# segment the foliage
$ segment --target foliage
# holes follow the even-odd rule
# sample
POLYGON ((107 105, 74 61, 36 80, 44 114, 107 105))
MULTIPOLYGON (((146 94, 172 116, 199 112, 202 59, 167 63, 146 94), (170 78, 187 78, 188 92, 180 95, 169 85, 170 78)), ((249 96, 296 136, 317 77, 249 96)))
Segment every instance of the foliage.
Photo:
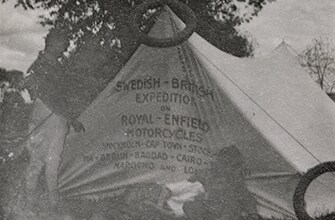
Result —
POLYGON ((0 133, 2 137, 6 136, 11 137, 15 135, 15 133, 19 134, 23 133, 27 129, 27 125, 24 125, 26 120, 28 116, 26 110, 29 110, 31 101, 29 95, 29 94, 24 87, 22 87, 21 83, 23 79, 23 73, 19 71, 14 70, 10 71, 0 68, 0 74, 1 94, 2 98, 0 100, 0 133), (25 97, 26 94, 29 97, 25 97))
POLYGON ((331 41, 327 39, 320 38, 318 39, 314 39, 311 45, 308 45, 304 50, 299 56, 299 60, 301 64, 309 73, 313 77, 323 90, 327 92, 332 92, 332 90, 335 85, 335 45, 331 41))
POLYGON ((13 157, 16 152, 13 147, 21 140, 23 135, 25 135, 28 131, 28 124, 32 108, 31 101, 28 91, 24 88, 22 84, 23 80, 23 73, 15 70, 9 71, 0 67, 0 97, 1 95, 0 104, 0 165, 8 156, 13 157))

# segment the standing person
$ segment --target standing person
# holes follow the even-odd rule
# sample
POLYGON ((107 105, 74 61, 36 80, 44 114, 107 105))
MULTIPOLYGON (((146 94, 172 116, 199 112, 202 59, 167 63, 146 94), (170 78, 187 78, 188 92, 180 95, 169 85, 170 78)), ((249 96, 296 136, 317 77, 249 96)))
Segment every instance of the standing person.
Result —
POLYGON ((222 149, 218 154, 216 160, 209 169, 202 170, 195 175, 194 180, 201 182, 205 190, 205 194, 196 198, 194 202, 189 202, 184 205, 184 212, 189 219, 196 220, 241 220, 250 219, 249 216, 253 215, 257 215, 256 201, 248 190, 246 186, 244 172, 243 158, 239 150, 234 146, 230 146, 222 149))

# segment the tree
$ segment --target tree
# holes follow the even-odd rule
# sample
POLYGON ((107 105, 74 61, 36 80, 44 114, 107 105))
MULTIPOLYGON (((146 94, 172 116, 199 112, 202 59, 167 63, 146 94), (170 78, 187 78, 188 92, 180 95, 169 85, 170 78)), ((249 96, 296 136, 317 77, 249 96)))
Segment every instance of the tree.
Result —
MULTIPOLYGON (((29 121, 31 113, 33 107, 29 92, 22 84, 24 73, 16 70, 9 71, 3 68, 0 68, 0 166, 5 167, 2 164, 20 155, 23 149, 21 144, 20 144, 28 133, 29 129, 29 121)), ((1 170, 2 173, 5 170, 1 170)), ((1 189, 1 183, 0 186, 1 189)))
POLYGON ((335 83, 335 46, 332 42, 327 39, 320 38, 318 39, 314 39, 311 45, 308 45, 299 56, 298 60, 299 60, 300 64, 304 67, 311 76, 318 83, 322 89, 328 93, 331 93, 334 87, 335 83))
POLYGON ((29 93, 27 89, 22 85, 24 73, 20 71, 14 70, 9 71, 3 68, 0 68, 0 142, 5 140, 9 141, 11 140, 15 141, 15 139, 27 133, 28 129, 28 123, 31 107, 32 101, 29 93))
MULTIPOLYGON (((96 96, 117 73, 133 53, 140 43, 133 35, 128 26, 129 14, 142 0, 29 0, 16 0, 18 6, 28 9, 41 8, 50 11, 49 15, 41 16, 41 24, 52 26, 46 38, 46 45, 44 50, 40 52, 38 58, 32 65, 29 70, 31 74, 30 86, 36 88, 37 95, 54 111, 62 114, 68 118, 77 118, 96 96)), ((274 0, 183 0, 192 8, 199 20, 197 32, 218 48, 234 55, 242 57, 252 55, 253 47, 247 38, 237 32, 235 27, 243 22, 249 22, 263 7, 267 1, 270 2, 274 0)), ((149 30, 154 21, 154 16, 150 16, 144 23, 144 31, 149 30)))

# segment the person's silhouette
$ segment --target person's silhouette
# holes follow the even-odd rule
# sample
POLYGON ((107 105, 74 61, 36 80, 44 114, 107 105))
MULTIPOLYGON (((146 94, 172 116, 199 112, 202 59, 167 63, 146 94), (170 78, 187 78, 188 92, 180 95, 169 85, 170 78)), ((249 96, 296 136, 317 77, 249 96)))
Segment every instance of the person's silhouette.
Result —
POLYGON ((247 189, 245 182, 243 162, 243 158, 239 150, 234 146, 230 146, 222 149, 217 155, 217 160, 212 165, 210 169, 202 170, 195 175, 194 180, 201 182, 203 184, 205 191, 205 195, 197 197, 195 201, 186 203, 183 208, 186 215, 189 219, 198 220, 216 220, 214 219, 238 220, 247 219, 247 216, 257 214, 256 201, 247 189))

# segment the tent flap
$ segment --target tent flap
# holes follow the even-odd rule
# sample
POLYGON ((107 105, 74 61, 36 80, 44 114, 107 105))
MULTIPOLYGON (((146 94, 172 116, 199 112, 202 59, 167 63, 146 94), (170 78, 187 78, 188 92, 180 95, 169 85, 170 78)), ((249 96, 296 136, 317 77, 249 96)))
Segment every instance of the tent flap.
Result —
MULTIPOLYGON (((217 161, 218 151, 231 146, 236 147, 243 157, 248 179, 248 186, 257 199, 260 209, 278 213, 288 217, 293 215, 292 203, 291 199, 299 174, 318 164, 335 158, 335 148, 332 146, 335 140, 335 108, 330 99, 315 85, 287 51, 284 44, 278 48, 268 57, 256 59, 242 59, 231 56, 215 48, 197 34, 193 34, 189 40, 177 46, 168 48, 153 48, 141 45, 117 76, 78 119, 85 125, 86 133, 70 133, 67 137, 58 170, 57 189, 65 197, 71 199, 96 199, 113 198, 129 192, 129 188, 142 186, 141 184, 154 183, 164 188, 168 186, 177 201, 179 196, 175 186, 183 182, 187 185, 198 171, 211 168, 217 161)), ((151 36, 168 37, 174 34, 184 26, 174 14, 164 13, 150 32, 151 36)), ((334 195, 330 187, 321 187, 317 184, 313 189, 317 195, 322 190, 329 195, 334 195)), ((204 191, 196 185, 191 198, 204 191)), ((324 180, 326 185, 332 181, 324 180)))

